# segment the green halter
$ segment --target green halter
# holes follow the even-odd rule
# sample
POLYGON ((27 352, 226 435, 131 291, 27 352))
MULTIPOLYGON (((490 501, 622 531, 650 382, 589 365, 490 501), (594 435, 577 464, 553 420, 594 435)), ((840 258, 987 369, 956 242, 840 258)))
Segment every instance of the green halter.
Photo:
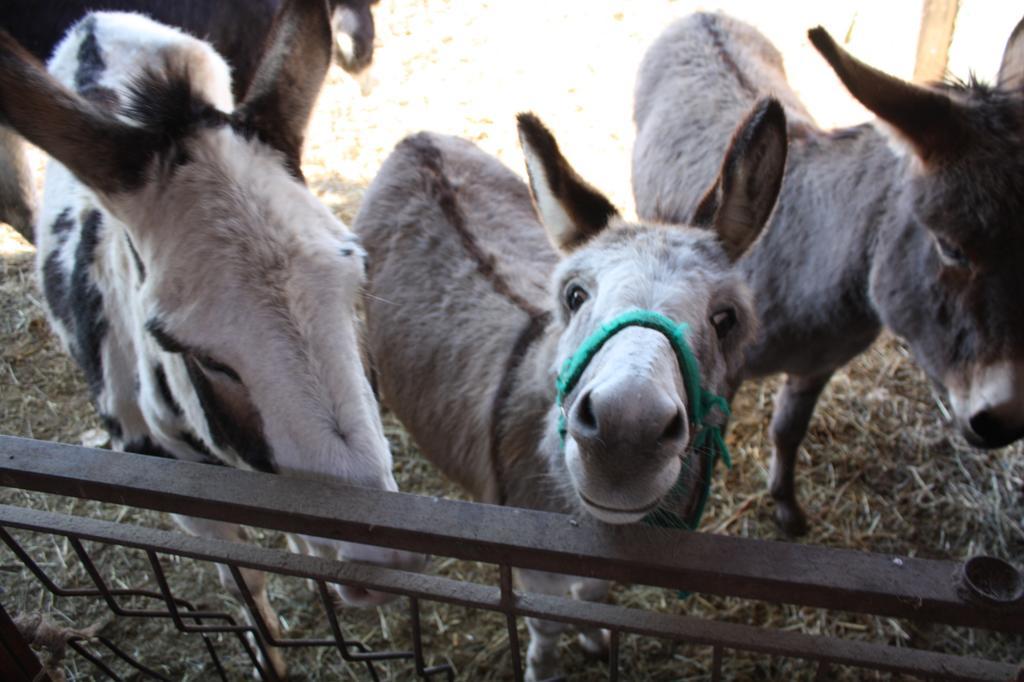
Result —
MULTIPOLYGON (((685 519, 673 512, 659 507, 642 519, 646 524, 658 527, 695 530, 699 525, 709 494, 712 476, 716 462, 720 457, 729 469, 733 465, 719 425, 706 422, 710 412, 715 406, 727 417, 731 414, 727 401, 722 397, 705 390, 701 384, 699 366, 685 337, 688 325, 684 323, 678 324, 658 312, 647 310, 633 310, 620 315, 604 325, 587 338, 572 356, 566 360, 556 381, 558 406, 560 414, 558 427, 563 450, 567 428, 565 412, 563 405, 566 396, 573 390, 590 361, 610 338, 627 327, 638 326, 661 332, 668 340, 675 351, 682 373, 688 400, 691 427, 696 431, 690 448, 707 453, 706 474, 700 484, 700 498, 694 512, 685 519)), ((666 497, 666 506, 671 508, 683 497, 683 471, 666 497)))

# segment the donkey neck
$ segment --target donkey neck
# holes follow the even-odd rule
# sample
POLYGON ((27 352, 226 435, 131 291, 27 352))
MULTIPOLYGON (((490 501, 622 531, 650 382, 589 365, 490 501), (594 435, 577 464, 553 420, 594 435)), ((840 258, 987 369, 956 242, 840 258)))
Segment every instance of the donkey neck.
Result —
POLYGON ((747 376, 757 376, 779 372, 807 375, 836 368, 869 346, 881 329, 880 314, 870 296, 870 275, 879 245, 895 237, 904 222, 900 189, 910 161, 894 153, 884 135, 870 124, 827 132, 801 129, 791 144, 789 166, 772 224, 741 265, 755 293, 763 335, 748 353, 747 376))

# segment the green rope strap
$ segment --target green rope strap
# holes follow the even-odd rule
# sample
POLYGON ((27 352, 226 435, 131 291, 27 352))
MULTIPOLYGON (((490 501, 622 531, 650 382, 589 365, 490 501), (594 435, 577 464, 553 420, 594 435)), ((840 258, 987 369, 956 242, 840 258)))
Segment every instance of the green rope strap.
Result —
MULTIPOLYGON (((706 474, 700 484, 700 497, 693 513, 684 519, 677 514, 660 506, 644 518, 644 523, 657 527, 695 530, 699 525, 710 491, 711 480, 716 462, 721 458, 727 468, 733 467, 720 425, 706 421, 710 413, 716 407, 727 419, 730 414, 728 403, 724 398, 704 389, 701 383, 699 366, 686 339, 687 323, 677 324, 667 317, 657 312, 648 310, 634 310, 622 314, 602 326, 583 342, 574 354, 565 361, 556 381, 559 422, 558 427, 563 449, 567 430, 564 400, 574 388, 591 360, 608 340, 623 329, 633 326, 648 328, 660 332, 668 339, 676 354, 682 373, 687 396, 691 427, 695 431, 690 448, 707 454, 706 474)), ((664 506, 675 508, 684 495, 684 474, 682 470, 676 483, 666 497, 664 506)))

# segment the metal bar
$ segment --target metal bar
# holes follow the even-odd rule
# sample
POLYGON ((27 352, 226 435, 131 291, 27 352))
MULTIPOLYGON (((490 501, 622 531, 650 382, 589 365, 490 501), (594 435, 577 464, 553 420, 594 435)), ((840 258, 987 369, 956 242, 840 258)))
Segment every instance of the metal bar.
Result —
MULTIPOLYGON (((103 597, 117 615, 127 615, 145 617, 170 617, 170 612, 154 611, 140 611, 124 612, 113 597, 141 597, 159 600, 163 599, 160 594, 149 590, 137 589, 110 589, 103 583, 103 589, 77 588, 67 588, 55 583, 4 528, 0 526, 0 537, 23 564, 43 585, 47 590, 59 597, 85 597, 92 596, 103 597)), ((230 621, 230 617, 216 612, 203 612, 195 610, 187 601, 176 599, 176 604, 190 611, 190 617, 199 621, 204 618, 223 619, 230 621)), ((67 535, 54 527, 41 532, 63 535, 67 535)), ((94 582, 103 580, 97 574, 89 576, 94 582)))
POLYGON ((426 663, 423 651, 421 618, 420 613, 419 600, 413 597, 408 598, 410 618, 410 625, 413 643, 413 652, 416 671, 419 676, 425 678, 426 663))
POLYGON ((226 673, 218 655, 212 639, 206 634, 201 635, 206 649, 209 654, 220 679, 224 682, 227 682, 227 678, 226 673))
POLYGON ((1024 603, 998 608, 970 603, 958 594, 952 578, 960 563, 888 556, 855 551, 649 528, 611 527, 586 519, 573 523, 563 515, 386 492, 285 477, 2 436, 0 440, 0 484, 172 512, 187 508, 190 515, 281 530, 430 553, 442 552, 456 558, 773 602, 868 613, 1013 632, 1024 630, 1024 603))
POLYGON ((609 681, 616 682, 619 677, 619 662, 620 640, 620 634, 618 630, 611 630, 609 640, 609 658, 608 662, 609 668, 609 681))
POLYGON ((42 665, 10 617, 0 603, 0 671, 2 679, 31 681, 43 672, 42 665))
POLYGON ((715 645, 713 647, 712 662, 712 682, 721 682, 722 677, 723 655, 723 651, 721 646, 715 645))
POLYGON ((423 654, 421 617, 418 598, 410 597, 410 616, 414 646, 414 655, 417 674, 424 679, 428 679, 434 675, 442 672, 446 673, 446 677, 450 682, 454 681, 454 672, 450 664, 446 663, 428 667, 423 654))
POLYGON ((337 645, 342 656, 345 660, 353 662, 365 662, 372 677, 375 681, 378 677, 371 663, 377 661, 411 659, 415 656, 412 652, 387 651, 383 652, 373 652, 361 642, 355 641, 348 642, 342 632, 325 582, 318 580, 321 601, 324 606, 335 640, 329 644, 337 645), (357 649, 356 653, 348 652, 349 647, 357 649))
MULTIPOLYGON (((348 650, 349 646, 355 646, 359 652, 365 652, 366 648, 360 641, 352 644, 347 642, 340 627, 326 583, 321 580, 317 581, 318 589, 334 638, 335 645, 343 659, 347 661, 355 660, 348 650)), ((372 681, 379 682, 379 678, 372 660, 366 660, 365 665, 372 681)))
POLYGON ((97 655, 92 652, 82 644, 86 640, 79 640, 73 639, 68 641, 68 645, 81 656, 85 658, 102 671, 107 677, 118 682, 122 682, 122 678, 97 655))
MULTIPOLYGON (((217 563, 228 563, 295 577, 316 579, 402 595, 433 599, 461 606, 500 611, 500 590, 496 587, 484 586, 422 574, 271 550, 252 545, 186 535, 181 533, 19 507, 0 504, 0 525, 32 531, 70 535, 83 539, 168 554, 217 563)), ((223 615, 203 613, 207 616, 223 615)))
POLYGON ((34 676, 28 674, 21 666, 21 661, 17 660, 12 652, 5 646, 4 642, 0 641, 0 679, 9 680, 12 682, 32 682, 34 676))
MULTIPOLYGON (((233 618, 224 613, 223 618, 228 624, 227 626, 204 626, 193 612, 188 616, 198 624, 193 626, 186 624, 181 617, 178 607, 180 600, 174 597, 156 554, 152 549, 146 548, 146 553, 162 596, 168 608, 168 614, 176 628, 183 633, 201 633, 205 640, 207 633, 223 632, 236 634, 251 662, 262 679, 276 682, 277 675, 269 661, 263 642, 257 637, 253 637, 262 657, 256 655, 249 644, 248 634, 255 634, 253 628, 236 625, 233 618)), ((192 606, 188 605, 190 611, 192 606)))
POLYGON ((21 663, 7 647, 4 641, 0 638, 0 679, 10 680, 13 682, 31 682, 33 676, 29 674, 22 668, 21 663))
POLYGON ((114 597, 79 539, 68 535, 69 542, 95 586, 112 612, 119 616, 158 617, 165 615, 165 612, 153 610, 127 609, 121 606, 114 597))
MULTIPOLYGON (((137 589, 109 589, 94 567, 90 575, 90 579, 103 585, 103 589, 75 588, 66 588, 55 583, 4 528, 0 526, 0 537, 45 588, 53 594, 60 597, 102 597, 115 614, 148 618, 173 618, 173 608, 184 608, 188 613, 189 618, 199 624, 205 619, 224 620, 231 628, 213 628, 212 632, 235 632, 243 648, 258 669, 257 659, 242 631, 238 632, 230 615, 217 612, 198 611, 187 601, 147 590, 137 589), (113 597, 141 597, 159 600, 163 599, 172 606, 168 611, 134 610, 125 612, 113 597)), ((202 634, 203 640, 221 679, 227 679, 212 642, 206 634, 202 634)), ((71 538, 56 528, 37 532, 49 532, 71 538)), ((87 562, 91 563, 83 547, 79 546, 80 556, 85 556, 87 562)))
MULTIPOLYGON (((540 618, 580 625, 598 625, 614 630, 726 648, 894 672, 942 678, 989 680, 1013 679, 1017 673, 1017 666, 977 659, 866 642, 859 642, 653 612, 542 595, 518 594, 511 608, 515 616, 540 618)), ((498 588, 371 566, 360 566, 220 540, 187 536, 179 533, 0 505, 0 524, 38 531, 75 535, 82 538, 132 547, 155 548, 161 552, 219 563, 227 563, 300 577, 331 580, 418 598, 452 602, 469 607, 507 613, 498 588)))
POLYGON ((63 587, 53 582, 24 549, 4 528, 0 527, 0 538, 31 573, 53 594, 64 597, 71 596, 101 596, 100 591, 93 589, 69 588, 63 587))
POLYGON ((524 672, 521 657, 521 650, 518 636, 517 623, 514 611, 515 605, 515 596, 511 568, 507 565, 503 564, 499 566, 500 608, 505 614, 514 679, 518 682, 522 682, 524 672))
MULTIPOLYGON (((121 649, 109 638, 100 636, 94 639, 101 643, 117 657, 140 672, 158 680, 165 682, 170 682, 169 678, 166 677, 149 668, 121 649)), ((81 638, 75 638, 82 641, 81 638)))
POLYGON ((837 665, 847 665, 900 674, 907 674, 939 679, 998 680, 1012 679, 1016 669, 1015 665, 903 647, 762 628, 754 626, 637 610, 592 602, 563 599, 544 595, 521 594, 517 602, 517 612, 526 616, 566 622, 579 625, 600 623, 604 627, 647 636, 659 637, 750 652, 816 661, 828 661, 837 665))

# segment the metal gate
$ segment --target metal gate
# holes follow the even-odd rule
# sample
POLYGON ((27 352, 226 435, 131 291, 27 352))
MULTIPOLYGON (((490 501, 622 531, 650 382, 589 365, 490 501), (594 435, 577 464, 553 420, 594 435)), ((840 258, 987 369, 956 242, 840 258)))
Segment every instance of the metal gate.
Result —
MULTIPOLYGON (((803 545, 653 529, 642 534, 561 515, 371 490, 10 437, 0 437, 0 485, 219 520, 287 532, 327 537, 498 565, 499 585, 469 583, 443 577, 347 563, 133 525, 0 504, 0 539, 46 590, 64 597, 101 600, 117 618, 168 619, 179 632, 202 639, 213 669, 226 679, 212 635, 229 633, 265 679, 274 679, 273 669, 261 663, 266 647, 330 647, 377 679, 379 662, 405 659, 420 678, 453 678, 451 666, 427 666, 421 627, 421 603, 439 601, 503 614, 507 627, 514 678, 523 678, 517 619, 535 617, 581 625, 598 625, 610 630, 609 679, 618 679, 621 635, 631 633, 709 647, 712 653, 711 679, 721 679, 723 661, 735 651, 810 660, 823 680, 836 665, 937 679, 1024 680, 1019 661, 998 662, 883 644, 813 635, 520 592, 512 588, 512 566, 704 593, 1024 634, 1024 583, 1011 565, 993 558, 975 558, 963 564, 803 545), (260 618, 239 571, 244 567, 312 580, 330 625, 330 638, 275 641, 260 618), (409 612, 411 651, 374 651, 346 636, 328 595, 331 582, 403 595, 409 612), (171 592, 163 564, 173 556, 228 565, 255 626, 237 621, 229 612, 201 610, 171 592), (94 584, 88 588, 64 588, 16 541, 12 528, 66 537, 94 584), (159 589, 111 586, 98 571, 84 542, 144 551, 152 577, 159 589), (156 600, 160 608, 127 607, 130 598, 156 600)), ((115 680, 114 660, 142 678, 162 678, 120 644, 103 637, 69 637, 67 645, 115 680)), ((32 679, 40 665, 0 608, 0 670, 4 679, 32 679)))

